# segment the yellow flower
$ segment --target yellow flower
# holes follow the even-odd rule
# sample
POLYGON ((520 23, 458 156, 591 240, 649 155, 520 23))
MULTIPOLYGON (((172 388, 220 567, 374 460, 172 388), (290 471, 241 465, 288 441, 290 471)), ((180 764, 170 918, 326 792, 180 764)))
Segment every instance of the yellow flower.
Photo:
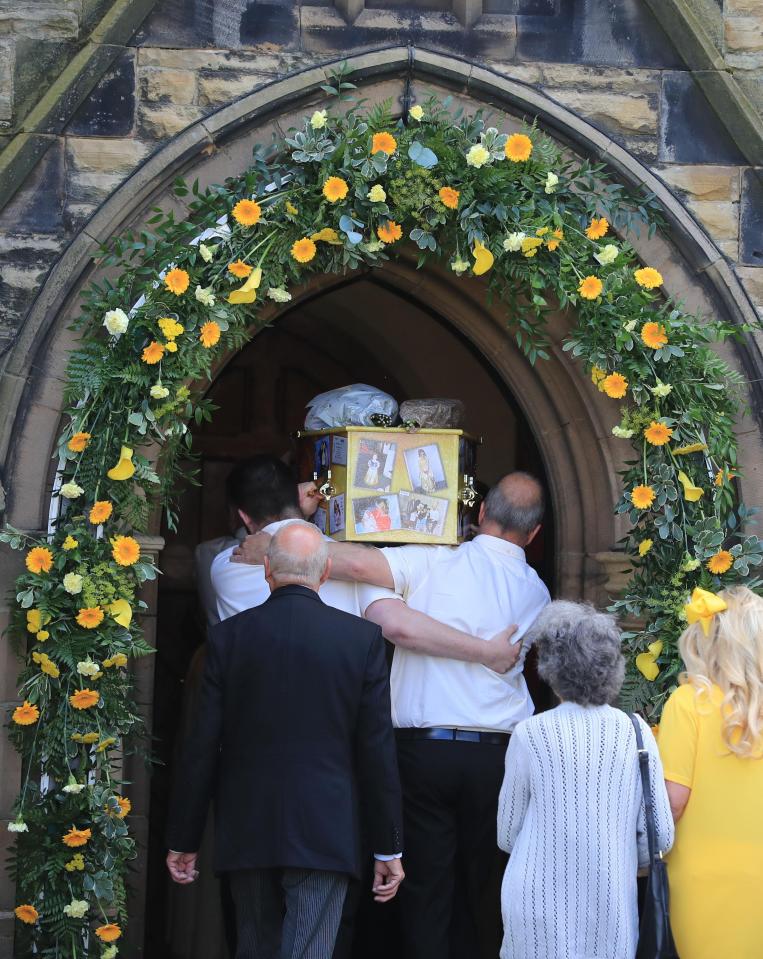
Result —
POLYGON ((129 798, 119 796, 121 797, 117 797, 117 801, 120 807, 120 813, 117 814, 117 818, 124 819, 130 812, 132 808, 129 798))
POLYGON ((104 660, 102 665, 106 668, 117 667, 123 667, 127 665, 128 657, 123 653, 117 653, 111 657, 104 660))
POLYGON ((152 341, 149 345, 145 347, 141 355, 141 360, 149 365, 153 365, 161 361, 165 351, 165 347, 157 341, 152 341))
POLYGON ((140 547, 137 541, 131 536, 117 536, 112 541, 112 557, 120 566, 130 566, 135 564, 140 559, 140 547))
POLYGON ((633 506, 638 509, 646 509, 650 508, 655 498, 655 493, 652 487, 647 485, 638 485, 632 490, 630 495, 633 506))
POLYGON ((324 197, 332 203, 338 202, 346 197, 349 189, 347 182, 340 177, 332 176, 327 179, 324 184, 322 190, 324 197))
POLYGON ((585 231, 588 238, 592 240, 599 239, 607 234, 609 227, 608 219, 601 217, 603 218, 593 218, 585 231))
POLYGON ((310 239, 316 242, 320 241, 328 243, 332 245, 342 245, 342 241, 339 236, 336 230, 327 227, 311 235, 310 239))
POLYGON ((208 321, 201 326, 199 338, 200 342, 203 347, 208 349, 217 344, 220 339, 221 331, 219 325, 213 321, 208 321))
POLYGON ((77 871, 83 871, 85 866, 84 857, 80 854, 75 854, 70 861, 65 864, 65 869, 70 872, 77 871))
POLYGON ((184 332, 184 326, 170 317, 163 317, 158 319, 157 323, 165 339, 169 340, 173 340, 184 332))
POLYGON ((98 741, 99 737, 98 732, 89 732, 91 733, 82 734, 76 733, 72 734, 71 739, 74 741, 85 744, 92 744, 98 741))
POLYGON ((542 237, 549 233, 550 228, 548 227, 541 227, 536 230, 536 235, 542 237))
POLYGON ((402 228, 394 221, 387 221, 386 223, 379 226, 376 231, 379 239, 386 244, 390 244, 400 239, 402 235, 402 228))
POLYGON ((424 111, 422 106, 417 104, 411 107, 409 111, 409 115, 416 121, 419 122, 423 119, 424 111))
POLYGON ((651 445, 660 446, 667 444, 673 434, 673 430, 661 422, 653 420, 650 424, 644 431, 644 437, 651 445))
POLYGON ((289 201, 286 201, 285 206, 286 212, 291 215, 295 217, 298 213, 298 208, 293 204, 289 201))
POLYGON ((687 455, 693 453, 707 451, 708 447, 705 443, 698 442, 696 443, 690 444, 673 449, 673 455, 687 455))
POLYGON ((591 370, 591 381, 599 387, 600 391, 602 390, 601 383, 606 377, 606 371, 594 365, 591 370))
POLYGON ((668 340, 664 325, 652 321, 644 324, 641 331, 641 337, 644 344, 648 347, 656 350, 667 344, 668 340))
POLYGON ((505 155, 507 159, 513 162, 523 162, 529 159, 533 149, 533 144, 529 137, 524 134, 514 134, 509 136, 505 144, 505 155))
POLYGON ((245 227, 251 227, 257 224, 261 216, 261 207, 257 202, 247 199, 242 199, 236 203, 232 211, 233 218, 241 225, 245 227))
POLYGON ((94 607, 88 607, 80 609, 77 615, 76 620, 79 625, 86 629, 92 629, 98 627, 104 618, 104 613, 99 605, 94 607))
POLYGON ((386 192, 381 184, 374 184, 368 192, 367 195, 368 200, 373 203, 382 203, 386 201, 387 197, 386 192))
POLYGON ((580 282, 578 289, 580 296, 588 300, 594 300, 598 298, 602 292, 603 286, 602 282, 597 276, 589 275, 580 282))
POLYGON ((383 152, 389 155, 393 154, 397 148, 397 141, 389 132, 381 132, 373 135, 372 141, 371 154, 375 154, 379 152, 383 152))
POLYGON ((41 630, 43 626, 50 622, 51 616, 38 609, 31 609, 26 612, 26 627, 28 632, 33 633, 37 633, 41 630))
POLYGON ((614 372, 603 379, 600 384, 600 388, 604 393, 611 398, 619 399, 625 396, 628 388, 628 381, 622 374, 614 372))
POLYGON ((175 340, 169 340, 164 344, 162 344, 168 353, 172 353, 177 352, 178 346, 175 340))
POLYGON ((646 289, 653 289, 662 285, 663 281, 663 277, 656 269, 649 267, 644 267, 634 272, 634 277, 639 285, 646 289))
POLYGON ((729 481, 733 479, 737 474, 727 470, 720 469, 716 474, 714 482, 715 486, 720 487, 724 484, 725 481, 729 481))
POLYGON ((303 237, 295 242, 291 248, 291 255, 298 263, 305 263, 309 262, 315 257, 317 249, 315 242, 307 237, 303 237))
POLYGON ((117 623, 125 628, 129 627, 132 617, 132 610, 129 603, 126 599, 121 598, 116 600, 107 607, 108 611, 111 616, 117 623))
POLYGON ((40 642, 45 642, 49 638, 50 634, 47 630, 40 630, 36 635, 36 639, 40 642))
POLYGON ((48 573, 52 567, 53 559, 53 554, 51 550, 46 547, 33 547, 28 553, 25 559, 26 568, 32 573, 38 574, 43 573, 48 573))
POLYGON ((84 688, 69 696, 69 701, 72 707, 76 709, 82 710, 90 708, 98 703, 100 699, 100 692, 84 688))
POLYGON ((39 918, 39 914, 35 907, 29 904, 24 904, 16 907, 14 911, 17 918, 23 923, 32 925, 36 923, 39 918))
POLYGON ((253 268, 251 265, 245 263, 240 259, 230 263, 227 268, 232 275, 238 278, 245 278, 252 272, 253 268))
POLYGON ((112 504, 108 501, 96 501, 90 511, 89 518, 90 522, 94 525, 98 525, 104 523, 111 517, 113 510, 112 504))
POLYGON ((87 432, 75 432, 67 444, 69 450, 73 452, 81 452, 85 450, 91 438, 91 434, 87 432))
POLYGON ((679 481, 682 483, 684 490, 684 498, 690 502, 697 502, 705 492, 702 488, 694 486, 691 480, 685 472, 679 470, 678 477, 679 481))
POLYGON ((639 556, 642 557, 646 555, 651 549, 653 545, 653 540, 648 538, 643 540, 639 543, 638 550, 639 556))
POLYGON ((492 268, 494 261, 494 257, 491 251, 481 243, 477 242, 474 247, 473 254, 475 261, 473 272, 476 276, 482 275, 492 268))
POLYGON ((564 231, 560 228, 553 231, 553 238, 546 239, 546 246, 550 251, 554 251, 557 249, 564 237, 564 231))
POLYGON ((709 559, 707 563, 707 568, 711 573, 719 575, 726 573, 730 569, 733 564, 733 556, 731 552, 727 550, 720 550, 709 559))
POLYGON ((177 296, 182 295, 188 288, 190 281, 189 275, 184 269, 175 268, 166 274, 164 281, 167 290, 177 296))
MULTIPOLYGON (((115 481, 124 481, 132 477, 135 472, 135 466, 132 461, 133 454, 133 450, 126 446, 122 446, 117 464, 107 472, 107 477, 115 481)), ((92 521, 92 511, 91 512, 91 523, 92 521)))
POLYGON ((455 210, 458 206, 460 195, 460 191, 454 189, 450 187, 444 186, 439 190, 438 195, 442 203, 449 209, 455 210))
MULTIPOLYGON (((251 303, 255 301, 257 296, 257 292, 262 278, 262 269, 259 267, 253 270, 240 288, 231 292, 228 297, 228 302, 235 304, 246 303, 251 303)), ((216 341, 219 340, 219 334, 216 341)))
POLYGON ((79 830, 72 826, 66 834, 62 838, 62 842, 67 846, 71 848, 77 848, 86 845, 92 836, 92 830, 89 828, 79 830))
POLYGON ((521 242, 521 249, 526 257, 533 257, 537 252, 537 248, 543 244, 543 239, 536 237, 524 237, 521 242))
POLYGON ((46 656, 40 663, 41 672, 53 678, 58 678, 60 675, 60 670, 56 664, 46 656))
POLYGON ((663 643, 660 641, 656 641, 648 645, 647 652, 642 653, 637 656, 635 662, 638 669, 647 680, 654 681, 659 673, 660 669, 656 662, 663 649, 663 643))
POLYGON ((471 146, 466 155, 466 161, 469 166, 479 169, 491 160, 491 153, 481 144, 475 144, 471 146))
POLYGON ((122 934, 120 927, 114 923, 109 923, 96 928, 95 932, 96 936, 104 942, 113 942, 119 939, 122 934))
POLYGON ((38 721, 40 713, 38 707, 25 700, 22 705, 15 708, 12 717, 14 722, 19 725, 32 725, 38 721))
POLYGON ((65 551, 69 551, 76 548, 79 545, 77 540, 73 536, 68 534, 62 544, 62 549, 65 551))
POLYGON ((99 743, 96 749, 96 753, 103 753, 110 747, 116 743, 116 738, 112 737, 108 737, 99 743))

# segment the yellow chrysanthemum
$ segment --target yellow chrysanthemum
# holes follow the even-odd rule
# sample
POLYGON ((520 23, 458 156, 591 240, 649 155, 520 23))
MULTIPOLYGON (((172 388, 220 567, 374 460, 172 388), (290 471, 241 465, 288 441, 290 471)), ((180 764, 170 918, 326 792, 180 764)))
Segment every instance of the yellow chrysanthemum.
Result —
POLYGON ((655 493, 652 487, 647 485, 640 485, 633 488, 631 495, 631 501, 634 507, 638 509, 646 509, 650 508, 655 498, 655 493))
POLYGON ((524 237, 521 242, 521 249, 524 255, 528 258, 534 256, 537 252, 537 248, 543 244, 542 238, 534 237, 524 237))
POLYGON ((651 321, 644 324, 641 331, 641 338, 644 344, 649 348, 657 350, 667 344, 668 340, 664 325, 651 321))
POLYGON ((23 923, 32 925, 36 923, 39 918, 39 914, 36 908, 30 904, 23 904, 16 907, 14 910, 16 917, 23 923))
POLYGON ((80 854, 76 854, 65 864, 65 868, 68 872, 83 871, 85 866, 84 857, 80 854))
POLYGON ((117 742, 116 738, 112 737, 108 737, 101 741, 96 748, 96 753, 103 753, 117 742))
POLYGON ((349 190, 349 187, 346 181, 340 177, 334 176, 330 176, 325 182, 322 190, 324 197, 332 203, 338 202, 346 197, 349 190))
POLYGON ((609 398, 619 399, 625 396, 628 388, 628 381, 622 374, 615 372, 603 378, 600 384, 600 388, 609 398))
POLYGON ((601 238, 607 234, 609 227, 609 223, 607 219, 603 217, 601 218, 592 218, 590 223, 585 232, 587 237, 592 240, 596 240, 601 238))
POLYGON ((39 718, 40 713, 38 707, 25 700, 22 705, 15 708, 12 717, 14 723, 24 726, 36 723, 39 718))
POLYGON ((232 211, 233 218, 241 225, 248 228, 257 224, 261 216, 261 207, 257 202, 247 199, 242 199, 236 203, 232 211))
POLYGON ((67 444, 69 450, 73 452, 81 452, 85 450, 91 438, 91 434, 87 432, 75 432, 67 444))
POLYGON ((168 340, 173 340, 179 336, 184 332, 184 326, 170 317, 160 317, 157 322, 163 336, 168 340))
POLYGON ((342 245, 342 242, 337 231, 332 228, 327 227, 315 233, 311 234, 310 239, 316 242, 326 242, 332 245, 342 245))
POLYGON ((444 186, 439 190, 438 195, 443 205, 450 209, 455 210, 458 206, 460 195, 460 191, 454 189, 450 187, 444 186))
POLYGON ((718 575, 724 574, 732 567, 734 559, 732 553, 727 550, 721 550, 708 559, 707 566, 708 570, 712 573, 718 575))
POLYGON ((200 342, 203 347, 208 349, 213 347, 219 342, 221 334, 220 326, 215 321, 208 321, 201 326, 199 337, 200 342))
POLYGON ((127 666, 128 658, 125 654, 120 652, 109 658, 103 661, 103 666, 106 668, 127 666))
POLYGON ((119 939, 122 934, 120 927, 114 923, 109 923, 96 928, 95 932, 96 936, 104 942, 113 942, 119 939))
POLYGON ((634 272, 634 277, 639 285, 644 288, 650 290, 661 286, 663 282, 663 277, 656 269, 649 267, 644 267, 634 272))
POLYGON ((377 227, 377 236, 384 244, 390 244, 400 239, 402 235, 402 228, 394 221, 389 221, 377 227))
POLYGON ((120 566, 130 566, 135 564, 140 558, 140 547, 137 541, 131 536, 116 536, 112 542, 112 557, 120 566))
POLYGON ((164 280, 165 286, 167 290, 177 296, 182 295, 188 288, 190 281, 190 277, 186 270, 175 268, 167 273, 164 280))
POLYGON ((599 278, 593 275, 589 275, 582 280, 579 285, 578 290, 579 295, 585 299, 590 300, 594 300, 599 297, 603 289, 603 283, 599 278))
POLYGON ((292 203, 290 201, 286 201, 285 206, 286 212, 292 216, 296 216, 299 212, 297 207, 292 203))
POLYGON ((25 564, 29 572, 37 574, 44 573, 48 573, 52 567, 53 559, 53 554, 51 550, 46 547, 33 547, 27 554, 25 558, 25 564))
POLYGON ((79 625, 86 629, 92 629, 98 627, 104 619, 104 613, 100 606, 81 608, 77 615, 76 620, 79 625))
POLYGON ((42 672, 52 678, 58 678, 60 675, 60 669, 55 663, 46 656, 39 664, 42 672))
POLYGON ((141 355, 141 360, 148 365, 153 365, 160 362, 164 356, 165 348, 162 344, 156 341, 152 341, 149 345, 145 347, 141 355))
POLYGON ((92 837, 92 830, 89 828, 79 830, 72 826, 66 834, 62 838, 62 842, 67 846, 71 848, 76 848, 84 846, 92 837))
POLYGON ((300 263, 308 263, 315 257, 317 249, 315 242, 308 237, 303 237, 295 242, 291 248, 291 255, 293 259, 300 263))
POLYGON ((375 133, 372 139, 371 155, 379 152, 383 152, 389 155, 393 154, 397 148, 397 141, 390 133, 386 132, 375 133))
POLYGON ((653 545, 653 540, 648 538, 643 540, 639 543, 638 550, 639 556, 642 557, 646 555, 651 549, 653 545))
POLYGON ((49 638, 50 634, 47 630, 40 630, 36 635, 36 639, 40 642, 45 642, 49 638))
POLYGON ((606 378, 606 371, 595 365, 591 368, 591 380, 594 384, 598 386, 600 390, 602 389, 601 385, 602 381, 606 378))
POLYGON ((513 162, 523 162, 528 160, 532 154, 533 146, 531 139, 526 134, 513 134, 507 138, 505 145, 505 155, 507 159, 513 162))
POLYGON ((71 737, 72 740, 83 744, 92 744, 98 741, 100 735, 96 732, 90 732, 85 734, 74 733, 71 737))
POLYGON ((673 433, 673 429, 658 421, 652 421, 648 427, 644 431, 644 436, 648 443, 655 446, 661 446, 668 443, 673 433))
POLYGON ((51 617, 49 613, 44 613, 38 609, 31 609, 26 612, 26 627, 28 632, 33 633, 37 633, 50 621, 51 617))
POLYGON ((111 517, 113 510, 113 506, 111 502, 107 501, 96 501, 90 511, 89 516, 90 522, 94 525, 98 525, 104 523, 111 517))
POLYGON ((65 551, 70 551, 76 548, 79 544, 77 540, 71 534, 67 535, 62 544, 62 549, 65 551))

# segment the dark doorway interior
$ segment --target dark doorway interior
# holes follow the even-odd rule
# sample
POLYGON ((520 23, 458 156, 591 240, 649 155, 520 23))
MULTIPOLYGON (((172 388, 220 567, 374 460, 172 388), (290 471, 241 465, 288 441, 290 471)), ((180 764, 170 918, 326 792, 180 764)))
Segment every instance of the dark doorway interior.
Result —
MULTIPOLYGON (((223 959, 225 952, 218 929, 205 929, 207 911, 197 889, 195 905, 180 901, 175 890, 170 891, 163 864, 163 837, 173 753, 183 719, 183 687, 194 654, 204 640, 205 628, 196 593, 193 559, 196 544, 230 532, 223 490, 224 479, 235 462, 256 452, 289 453, 291 432, 303 425, 305 403, 319 392, 360 381, 378 386, 399 399, 432 396, 456 396, 466 403, 468 431, 484 440, 478 451, 477 478, 487 486, 511 469, 526 469, 546 481, 542 460, 531 430, 512 395, 473 345, 436 315, 372 279, 361 277, 288 311, 233 358, 212 385, 207 396, 218 406, 212 423, 194 429, 194 448, 200 455, 198 485, 185 488, 180 501, 181 528, 177 534, 164 531, 166 545, 161 557, 153 727, 158 760, 152 781, 147 914, 146 956, 150 959, 223 959)), ((553 591, 553 519, 550 515, 527 556, 553 591)), ((548 692, 529 676, 538 707, 548 705, 548 692)))

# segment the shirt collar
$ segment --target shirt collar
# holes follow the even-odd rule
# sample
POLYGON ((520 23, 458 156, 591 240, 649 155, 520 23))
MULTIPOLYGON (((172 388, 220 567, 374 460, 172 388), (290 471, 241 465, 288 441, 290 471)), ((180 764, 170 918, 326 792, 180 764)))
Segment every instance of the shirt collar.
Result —
POLYGON ((479 534, 474 538, 473 542, 483 548, 515 558, 524 562, 526 561, 525 552, 521 547, 499 537, 487 534, 479 534))

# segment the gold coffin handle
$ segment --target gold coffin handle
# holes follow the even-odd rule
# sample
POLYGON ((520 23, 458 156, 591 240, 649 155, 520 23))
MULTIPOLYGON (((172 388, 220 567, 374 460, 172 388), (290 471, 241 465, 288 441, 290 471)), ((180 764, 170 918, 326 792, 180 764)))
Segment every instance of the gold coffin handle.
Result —
POLYGON ((458 491, 458 499, 464 506, 470 509, 476 506, 481 496, 474 487, 474 476, 463 475, 464 486, 458 491))

